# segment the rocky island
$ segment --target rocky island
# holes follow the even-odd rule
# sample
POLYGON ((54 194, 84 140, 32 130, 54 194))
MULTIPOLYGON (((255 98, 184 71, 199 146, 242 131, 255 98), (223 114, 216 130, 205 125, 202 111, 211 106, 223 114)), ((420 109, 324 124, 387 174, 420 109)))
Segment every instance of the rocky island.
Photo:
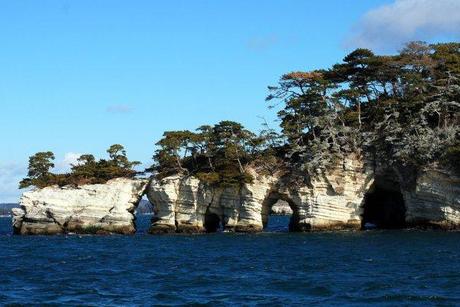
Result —
POLYGON ((439 169, 426 170, 418 176, 412 189, 397 182, 399 177, 389 178, 361 165, 358 160, 348 160, 339 170, 300 188, 291 191, 280 176, 260 176, 252 184, 246 184, 239 189, 227 188, 211 188, 196 178, 175 176, 161 180, 123 179, 114 179, 104 184, 84 185, 77 188, 55 186, 24 193, 21 202, 21 209, 14 209, 13 226, 17 234, 108 233, 133 234, 136 230, 133 213, 143 194, 147 193, 149 201, 154 204, 155 215, 152 221, 150 233, 169 233, 173 232, 192 233, 213 232, 220 228, 230 231, 245 232, 258 232, 263 230, 273 205, 279 200, 284 200, 292 210, 290 231, 361 229, 366 222, 366 218, 384 228, 402 224, 406 227, 433 227, 443 229, 460 229, 460 177, 439 169), (380 207, 368 199, 377 193, 386 194, 389 202, 380 207), (399 204, 394 200, 401 196, 399 204))
POLYGON ((21 187, 36 187, 21 197, 21 208, 13 211, 13 227, 16 234, 96 233, 113 233, 130 234, 135 232, 134 211, 142 196, 146 195, 155 208, 149 233, 202 233, 220 230, 235 232, 262 232, 272 211, 291 212, 290 231, 312 231, 375 228, 399 228, 412 227, 450 229, 460 229, 460 43, 430 45, 414 41, 397 55, 379 56, 366 49, 357 49, 331 68, 306 72, 293 72, 282 76, 278 85, 269 87, 268 101, 282 106, 278 111, 280 132, 266 124, 260 134, 254 134, 235 121, 223 121, 213 126, 201 126, 195 131, 168 131, 158 143, 153 166, 146 170, 152 174, 148 179, 137 179, 138 173, 132 168, 138 163, 129 161, 122 145, 114 145, 108 151, 110 159, 96 161, 92 155, 83 155, 69 174, 54 174, 50 172, 54 156, 50 153, 39 153, 31 157, 28 177, 21 182, 21 187), (281 201, 290 208, 274 210, 273 206, 281 201))
POLYGON ((135 233, 136 229, 134 212, 143 194, 148 180, 119 178, 110 180, 104 184, 82 185, 77 188, 52 186, 24 193, 20 201, 20 208, 13 209, 13 224, 14 232, 18 234, 49 234, 72 233, 96 233, 101 234, 108 233, 131 234, 135 233))

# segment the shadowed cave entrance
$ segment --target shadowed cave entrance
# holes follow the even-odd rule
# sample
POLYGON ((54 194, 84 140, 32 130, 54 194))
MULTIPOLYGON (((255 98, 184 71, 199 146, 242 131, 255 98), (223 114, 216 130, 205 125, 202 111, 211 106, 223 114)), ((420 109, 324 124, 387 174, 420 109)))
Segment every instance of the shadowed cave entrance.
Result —
POLYGON ((264 231, 275 232, 293 232, 300 231, 299 222, 300 220, 297 206, 292 199, 285 195, 274 192, 269 194, 269 195, 265 200, 262 205, 262 219, 264 231))
POLYGON ((219 232, 223 230, 223 227, 221 222, 221 218, 217 214, 209 212, 209 210, 208 210, 205 215, 204 226, 206 233, 212 233, 219 232))
POLYGON ((361 225, 362 229, 399 229, 407 227, 405 219, 406 215, 406 209, 404 199, 401 190, 399 182, 395 180, 395 176, 388 175, 386 176, 377 177, 374 183, 366 194, 363 203, 362 210, 362 220, 361 225))

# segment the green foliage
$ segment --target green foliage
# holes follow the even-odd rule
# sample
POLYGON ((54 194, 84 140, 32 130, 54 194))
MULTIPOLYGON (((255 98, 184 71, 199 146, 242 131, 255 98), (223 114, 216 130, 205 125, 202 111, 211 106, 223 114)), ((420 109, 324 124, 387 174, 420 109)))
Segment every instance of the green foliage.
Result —
POLYGON ((211 171, 212 172, 197 172, 195 175, 198 179, 210 185, 217 185, 222 181, 219 173, 211 171))
POLYGON ((460 113, 460 43, 454 43, 430 45, 422 42, 411 42, 399 54, 391 56, 379 56, 366 49, 357 49, 345 57, 342 63, 337 64, 328 70, 318 70, 311 72, 294 72, 282 76, 278 85, 269 87, 270 93, 266 100, 276 101, 274 105, 285 104, 278 113, 283 133, 286 139, 287 163, 293 170, 306 170, 310 172, 326 167, 350 153, 361 153, 374 154, 378 160, 389 164, 421 166, 437 161, 443 156, 453 161, 453 154, 446 154, 458 140, 460 113))
POLYGON ((50 152, 40 152, 29 158, 29 168, 28 177, 23 179, 20 183, 20 188, 25 188, 31 186, 35 186, 41 188, 53 185, 57 185, 61 186, 104 183, 111 179, 123 177, 126 178, 132 178, 138 174, 132 168, 141 163, 136 161, 132 162, 128 160, 125 149, 122 145, 116 144, 110 147, 107 151, 110 159, 107 160, 101 159, 97 161, 93 155, 89 154, 81 155, 78 159, 76 164, 72 166, 70 173, 62 174, 56 174, 49 172, 53 166, 54 154, 50 152))
POLYGON ((311 174, 335 164, 349 154, 365 154, 389 165, 408 165, 418 167, 444 159, 458 165, 457 147, 460 131, 460 43, 429 45, 423 42, 410 42, 396 55, 376 55, 368 49, 357 49, 331 68, 306 72, 297 71, 283 75, 277 85, 268 87, 270 92, 266 100, 272 103, 271 108, 277 107, 282 135, 278 134, 266 124, 260 135, 252 134, 236 122, 224 121, 214 126, 202 126, 195 131, 173 131, 165 133, 154 156, 155 164, 153 168, 160 179, 173 174, 193 175, 210 184, 230 186, 252 181, 252 177, 247 172, 248 166, 256 167, 259 172, 274 173, 281 165, 295 173, 311 174))
POLYGON ((54 154, 50 151, 46 152, 39 152, 29 158, 28 177, 23 179, 18 186, 22 189, 34 185, 32 186, 42 187, 46 186, 53 181, 53 174, 50 173, 50 170, 54 167, 54 163, 52 162, 55 158, 54 154))
POLYGON ((158 148, 154 156, 155 163, 151 169, 156 172, 156 177, 160 179, 175 174, 192 175, 209 184, 229 187, 251 182, 253 178, 247 171, 247 166, 251 165, 268 167, 268 165, 276 163, 276 159, 272 156, 273 152, 269 149, 268 142, 274 139, 274 132, 257 136, 244 128, 241 124, 231 121, 223 121, 213 126, 201 126, 195 132, 187 131, 171 131, 165 132, 163 138, 156 144, 158 148))

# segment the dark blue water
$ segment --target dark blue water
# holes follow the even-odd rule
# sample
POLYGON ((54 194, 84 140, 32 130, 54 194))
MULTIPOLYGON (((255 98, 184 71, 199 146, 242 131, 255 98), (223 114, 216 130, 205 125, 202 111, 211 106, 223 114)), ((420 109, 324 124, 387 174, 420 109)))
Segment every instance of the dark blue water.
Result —
MULTIPOLYGON (((348 232, 292 234, 279 232, 249 235, 244 234, 178 235, 153 236, 144 234, 150 217, 141 217, 139 221, 140 234, 133 236, 80 236, 22 237, 8 235, 10 228, 10 218, 0 218, 0 305, 10 304, 123 305, 180 305, 185 304, 208 305, 288 305, 314 303, 329 305, 360 304, 405 305, 441 305, 450 306, 460 304, 460 233, 403 231, 348 232)), ((271 229, 279 230, 287 226, 288 220, 284 217, 271 217, 271 229)))

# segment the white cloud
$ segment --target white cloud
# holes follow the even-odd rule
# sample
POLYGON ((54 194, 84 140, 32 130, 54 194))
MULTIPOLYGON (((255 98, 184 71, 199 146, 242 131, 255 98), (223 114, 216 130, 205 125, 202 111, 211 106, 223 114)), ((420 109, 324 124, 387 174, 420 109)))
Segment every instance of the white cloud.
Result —
POLYGON ((133 111, 134 109, 134 108, 128 105, 122 104, 117 104, 115 105, 111 105, 106 108, 106 111, 110 113, 129 113, 133 111))
MULTIPOLYGON (((27 176, 27 165, 18 164, 13 162, 9 163, 4 163, 0 162, 0 203, 18 203, 21 195, 25 190, 19 190, 18 186, 20 181, 27 176)), ((64 157, 60 160, 55 161, 55 167, 52 172, 61 173, 69 172, 72 165, 74 165, 78 163, 77 159, 82 155, 81 153, 69 152, 64 155, 64 157)), ((135 168, 140 171, 151 165, 145 162, 144 164, 135 168)))
MULTIPOLYGON (((27 176, 27 165, 23 165, 16 163, 0 163, 0 203, 18 202, 23 190, 19 190, 18 186, 20 181, 27 176)), ((62 159, 55 162, 55 168, 52 170, 57 173, 64 173, 70 171, 71 165, 77 163, 77 159, 82 155, 79 153, 70 152, 66 153, 62 159)))
POLYGON ((351 48, 362 47, 380 50, 399 48, 408 41, 421 40, 427 41, 441 37, 460 37, 460 0, 396 0, 393 3, 381 6, 366 13, 358 23, 353 28, 353 32, 345 42, 346 47, 351 48))
POLYGON ((57 173, 64 173, 70 171, 71 166, 78 163, 77 162, 78 158, 83 154, 79 153, 69 152, 65 154, 63 159, 55 164, 55 169, 53 170, 57 173))

